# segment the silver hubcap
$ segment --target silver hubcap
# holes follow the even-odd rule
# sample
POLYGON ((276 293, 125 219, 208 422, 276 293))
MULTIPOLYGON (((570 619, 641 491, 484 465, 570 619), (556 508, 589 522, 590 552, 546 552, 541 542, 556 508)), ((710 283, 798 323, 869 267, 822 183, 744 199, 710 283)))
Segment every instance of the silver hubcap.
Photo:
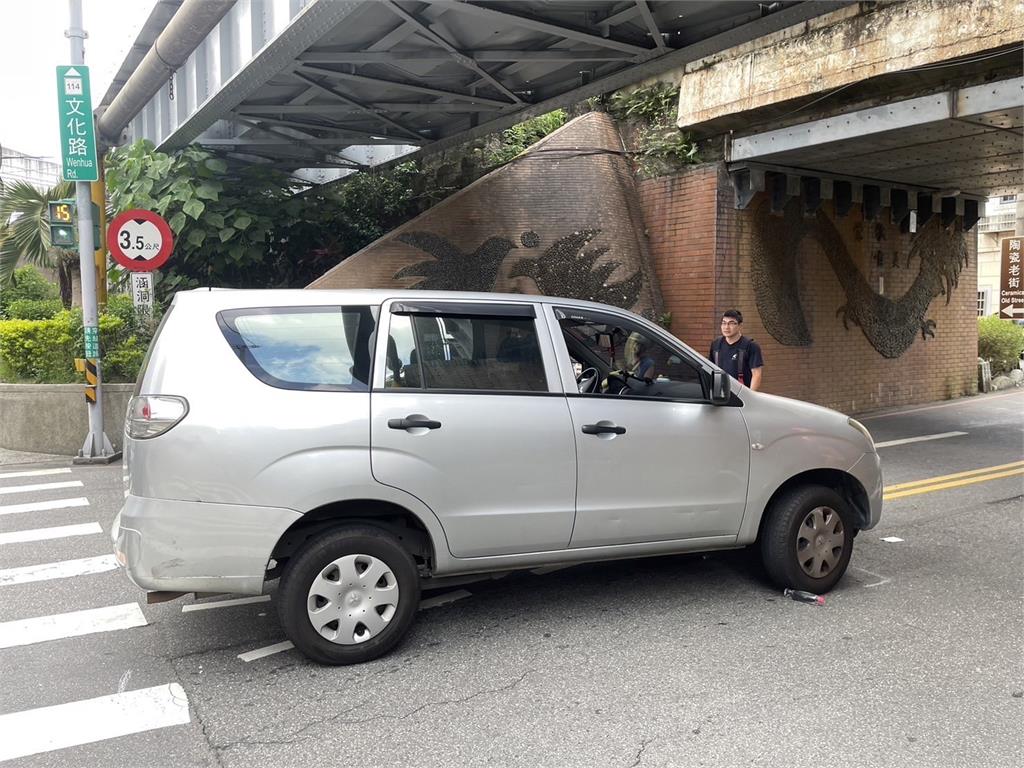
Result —
POLYGON ((393 572, 385 562, 367 554, 351 554, 339 558, 323 568, 313 581, 308 594, 307 610, 310 622, 319 634, 332 642, 344 645, 352 645, 364 642, 380 634, 396 613, 399 599, 399 587, 393 572))
POLYGON ((845 530, 839 514, 830 507, 817 507, 807 514, 797 532, 796 539, 798 560, 803 571, 813 578, 821 578, 831 573, 838 564, 841 557, 845 540, 845 530))

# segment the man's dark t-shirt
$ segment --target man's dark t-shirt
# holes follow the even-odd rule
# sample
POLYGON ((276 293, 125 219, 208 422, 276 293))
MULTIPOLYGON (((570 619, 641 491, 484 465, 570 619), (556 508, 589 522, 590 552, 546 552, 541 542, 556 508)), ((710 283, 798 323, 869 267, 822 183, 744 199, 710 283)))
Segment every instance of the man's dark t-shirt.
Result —
POLYGON ((728 344, 723 336, 713 342, 710 351, 709 358, 731 376, 741 381, 744 385, 749 386, 752 379, 752 369, 762 367, 764 363, 760 346, 754 341, 742 335, 735 344, 728 344), (742 379, 738 368, 741 350, 744 351, 742 379), (716 358, 716 349, 718 354, 716 358))

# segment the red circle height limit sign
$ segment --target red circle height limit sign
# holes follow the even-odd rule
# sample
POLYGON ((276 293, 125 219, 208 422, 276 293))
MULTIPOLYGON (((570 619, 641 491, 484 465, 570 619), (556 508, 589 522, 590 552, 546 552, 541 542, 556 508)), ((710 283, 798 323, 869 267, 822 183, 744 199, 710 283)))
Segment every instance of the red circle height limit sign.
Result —
POLYGON ((152 271, 160 268, 170 257, 173 246, 173 233, 166 221, 156 213, 140 209, 133 209, 121 213, 112 220, 107 231, 107 244, 113 259, 121 266, 128 270, 138 272, 152 271))

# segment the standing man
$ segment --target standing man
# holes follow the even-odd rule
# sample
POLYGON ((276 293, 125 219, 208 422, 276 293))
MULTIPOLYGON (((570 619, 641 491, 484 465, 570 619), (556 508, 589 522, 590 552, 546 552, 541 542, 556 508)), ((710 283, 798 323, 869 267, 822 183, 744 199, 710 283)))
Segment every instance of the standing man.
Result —
POLYGON ((721 336, 712 343, 709 358, 722 369, 741 383, 756 391, 760 389, 763 364, 762 350, 754 340, 742 335, 742 313, 738 310, 732 309, 724 312, 721 321, 721 336))

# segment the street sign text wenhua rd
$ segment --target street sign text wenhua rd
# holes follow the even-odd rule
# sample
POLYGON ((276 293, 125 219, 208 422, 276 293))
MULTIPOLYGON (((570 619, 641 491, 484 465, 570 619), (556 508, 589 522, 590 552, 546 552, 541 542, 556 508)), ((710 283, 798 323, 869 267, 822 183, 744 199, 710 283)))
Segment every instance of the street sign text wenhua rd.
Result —
POLYGON ((88 66, 57 66, 58 110, 60 122, 61 152, 63 170, 62 177, 65 181, 86 182, 97 181, 99 177, 95 136, 90 94, 88 66))
POLYGON ((1022 248, 1024 248, 1024 236, 1001 239, 1001 272, 999 302, 999 316, 1005 318, 1024 318, 1024 288, 1022 288, 1022 248))

